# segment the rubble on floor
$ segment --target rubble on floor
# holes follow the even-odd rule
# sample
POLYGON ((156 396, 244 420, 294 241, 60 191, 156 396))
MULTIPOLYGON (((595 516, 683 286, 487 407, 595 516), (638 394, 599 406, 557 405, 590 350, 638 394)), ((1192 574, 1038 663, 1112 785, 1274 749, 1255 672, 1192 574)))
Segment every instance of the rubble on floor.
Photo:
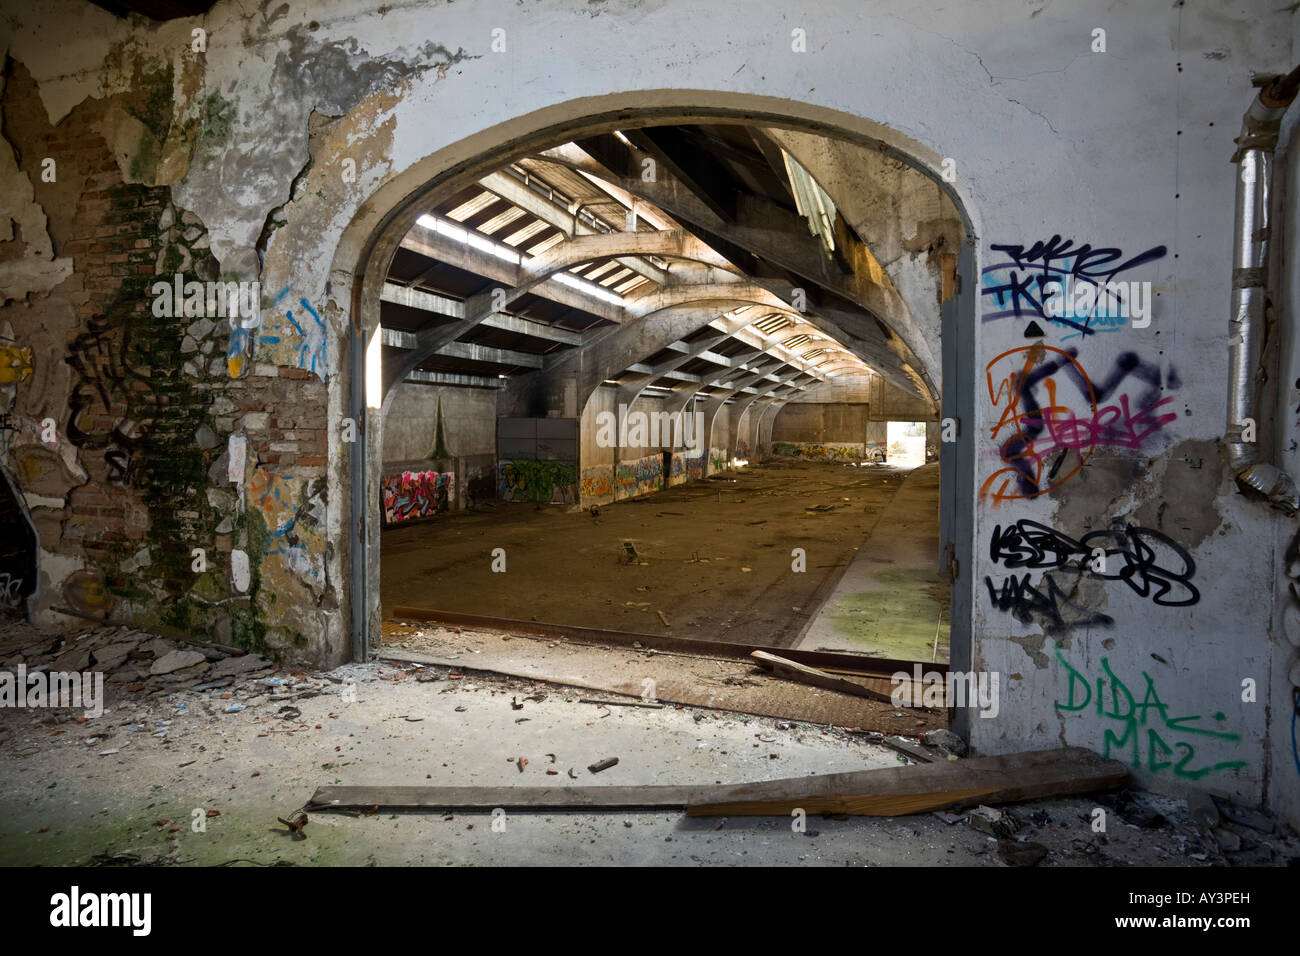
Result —
MULTIPOLYGON (((417 816, 361 811, 354 815, 301 813, 314 791, 322 785, 628 786, 721 784, 910 764, 913 759, 868 734, 815 723, 668 704, 659 708, 592 706, 586 693, 553 683, 449 667, 372 661, 321 672, 274 665, 252 655, 225 656, 158 675, 147 673, 173 653, 203 649, 120 628, 91 629, 61 645, 27 627, 24 642, 0 630, 5 662, 33 645, 47 666, 70 652, 95 654, 133 640, 142 657, 111 650, 120 668, 139 668, 134 693, 120 680, 107 685, 118 696, 101 718, 79 721, 79 712, 0 710, 0 864, 372 865, 376 864, 710 864, 1069 866, 1192 866, 1283 865, 1300 858, 1300 841, 1264 813, 1194 794, 1192 802, 1134 790, 896 817, 866 818, 812 813, 798 831, 788 819, 744 817, 690 818, 680 813, 644 812, 509 815, 510 840, 493 831, 491 816, 466 812, 417 816), (617 756, 619 760, 593 777, 589 767, 617 756), (1104 829, 1096 829, 1097 809, 1106 810, 1104 829), (207 831, 193 830, 196 809, 207 831)), ((910 742, 951 765, 958 741, 937 731, 910 742)))
POLYGON ((195 643, 171 640, 125 625, 92 626, 69 634, 36 631, 25 623, 11 623, 0 627, 0 667, 13 671, 22 664, 29 675, 44 671, 66 673, 94 672, 104 674, 106 694, 116 696, 115 692, 149 695, 171 692, 180 689, 233 684, 237 678, 265 671, 275 665, 271 660, 235 647, 214 643, 195 643))

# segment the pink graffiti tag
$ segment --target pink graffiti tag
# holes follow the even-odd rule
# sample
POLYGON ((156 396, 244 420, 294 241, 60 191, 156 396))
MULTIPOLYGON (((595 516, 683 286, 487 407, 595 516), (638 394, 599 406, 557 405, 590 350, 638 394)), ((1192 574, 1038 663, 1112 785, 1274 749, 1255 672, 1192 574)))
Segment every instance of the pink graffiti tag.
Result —
POLYGON ((1156 398, 1158 386, 1135 399, 1124 391, 1108 404, 1099 405, 1137 365, 1130 358, 1109 386, 1098 390, 1071 352, 1040 344, 1007 350, 986 366, 990 403, 1002 413, 989 432, 1006 467, 997 470, 982 484, 981 495, 997 502, 1036 497, 1064 483, 1081 469, 1098 446, 1132 449, 1142 448, 1151 436, 1178 417, 1174 411, 1160 412, 1173 398, 1156 398), (1068 382, 1077 392, 1079 398, 1073 405, 1060 396, 1068 382), (1041 384, 1044 395, 1040 398, 1036 390, 1041 384))

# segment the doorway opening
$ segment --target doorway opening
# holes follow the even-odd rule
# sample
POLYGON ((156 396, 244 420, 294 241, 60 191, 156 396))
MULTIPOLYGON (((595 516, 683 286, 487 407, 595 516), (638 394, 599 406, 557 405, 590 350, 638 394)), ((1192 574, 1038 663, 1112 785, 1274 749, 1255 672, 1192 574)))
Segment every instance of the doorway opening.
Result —
POLYGON ((925 432, 972 397, 956 327, 961 270, 970 266, 967 218, 938 178, 860 141, 807 131, 792 121, 725 115, 663 118, 622 114, 617 119, 482 157, 472 172, 431 184, 402 218, 411 227, 394 238, 377 299, 384 396, 376 461, 378 548, 370 581, 380 584, 378 615, 454 623, 486 619, 561 632, 589 631, 668 641, 760 646, 874 658, 942 661, 951 622, 955 642, 970 629, 952 573, 970 545, 960 534, 967 495, 939 493, 970 486, 971 463, 941 445, 926 479, 911 484, 906 514, 895 514, 913 471, 889 461, 890 422, 909 421, 925 462, 925 432), (909 596, 909 631, 927 629, 931 640, 890 647, 846 635, 842 606, 868 555, 883 556, 895 542, 891 523, 923 510, 927 525, 913 540, 930 580, 888 583, 909 596), (877 221, 870 199, 886 187, 898 194, 897 210, 915 203, 917 220, 877 221), (939 606, 944 641, 936 641, 931 604, 939 606), (889 268, 910 256, 896 283, 889 268), (916 246, 923 213, 927 243, 916 246))

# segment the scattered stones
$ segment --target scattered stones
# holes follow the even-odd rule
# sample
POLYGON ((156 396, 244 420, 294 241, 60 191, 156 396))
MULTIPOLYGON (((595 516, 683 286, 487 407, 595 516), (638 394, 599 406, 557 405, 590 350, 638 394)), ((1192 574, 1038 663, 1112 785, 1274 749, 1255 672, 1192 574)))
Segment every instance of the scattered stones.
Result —
POLYGON ((1009 866, 1035 866, 1048 856, 1049 851, 1047 847, 1042 844, 1033 842, 1021 842, 1011 839, 1002 838, 998 840, 999 854, 1009 866))
POLYGON ((1225 800, 1216 800, 1215 802, 1222 818, 1234 823, 1266 834, 1275 832, 1275 824, 1270 818, 1256 811, 1242 807, 1225 800))
POLYGON ((1237 834, 1223 827, 1212 829, 1212 834, 1219 847, 1226 852, 1236 852, 1242 849, 1242 840, 1237 834))
POLYGON ((1188 791, 1186 798, 1186 802, 1191 813, 1196 822, 1206 829, 1211 831, 1219 825, 1220 817, 1218 809, 1211 797, 1199 791, 1188 791))
POLYGON ((215 664, 209 674, 209 679, 217 679, 248 674, 267 669, 272 666, 271 662, 256 655, 248 655, 228 658, 215 664))
POLYGON ((939 750, 944 756, 952 755, 963 758, 968 752, 968 747, 965 741, 958 735, 947 729, 935 729, 924 734, 920 737, 922 744, 939 750))
POLYGON ((1008 837, 1015 833, 1018 828, 1015 820, 1009 812, 992 807, 981 805, 968 812, 967 819, 972 827, 993 836, 1002 837, 1008 837))
POLYGON ((135 648, 138 642, 131 641, 112 644, 93 651, 94 661, 94 667, 99 670, 106 671, 115 669, 126 660, 129 652, 135 648))
POLYGON ((151 675, 169 674, 197 664, 205 662, 206 658, 202 652, 186 650, 174 650, 164 655, 154 662, 150 670, 151 675))

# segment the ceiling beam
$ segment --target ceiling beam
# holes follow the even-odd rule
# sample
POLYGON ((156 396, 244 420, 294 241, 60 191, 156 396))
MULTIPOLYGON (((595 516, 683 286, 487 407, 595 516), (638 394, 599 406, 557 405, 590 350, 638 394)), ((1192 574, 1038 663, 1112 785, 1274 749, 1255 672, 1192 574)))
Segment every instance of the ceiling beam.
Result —
POLYGON ((417 369, 409 373, 403 381, 418 384, 500 389, 506 387, 507 379, 455 373, 426 371, 417 369))

